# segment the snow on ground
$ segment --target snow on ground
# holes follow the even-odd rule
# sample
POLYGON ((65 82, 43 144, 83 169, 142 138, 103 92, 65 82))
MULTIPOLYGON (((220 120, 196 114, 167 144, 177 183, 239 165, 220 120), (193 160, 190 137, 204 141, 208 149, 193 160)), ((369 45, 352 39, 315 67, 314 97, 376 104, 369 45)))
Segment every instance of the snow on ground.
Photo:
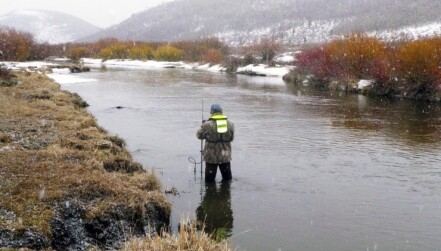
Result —
POLYGON ((357 88, 361 90, 362 89, 371 85, 375 83, 375 80, 365 80, 363 79, 359 81, 357 85, 357 88))
MULTIPOLYGON (((190 70, 198 70, 214 72, 223 72, 227 69, 219 65, 215 65, 205 64, 201 65, 196 63, 192 64, 181 62, 163 62, 150 60, 146 61, 134 60, 110 60, 104 61, 100 59, 83 58, 81 61, 82 64, 92 66, 99 67, 103 66, 108 67, 131 68, 147 69, 150 68, 180 68, 190 70)), ((270 66, 262 64, 258 65, 249 65, 238 69, 237 73, 243 73, 267 76, 272 77, 281 77, 288 73, 293 66, 270 66)), ((83 78, 71 73, 69 68, 52 68, 52 73, 46 74, 49 77, 60 84, 70 84, 97 81, 94 79, 83 78)), ((38 71, 43 70, 48 66, 58 66, 61 64, 39 61, 35 61, 31 62, 0 62, 0 65, 6 65, 7 68, 15 70, 24 69, 28 71, 38 71)), ((289 60, 293 59, 291 55, 289 60)), ((62 63, 64 59, 59 60, 62 63)))
POLYGON ((191 64, 182 62, 169 62, 149 60, 145 61, 137 60, 127 60, 115 59, 103 61, 102 59, 83 58, 82 61, 83 65, 100 66, 112 67, 129 68, 180 68, 184 69, 205 70, 213 72, 220 72, 225 71, 225 68, 219 65, 215 65, 211 66, 208 64, 201 65, 197 64, 191 64))
POLYGON ((244 67, 239 67, 237 71, 237 73, 246 74, 254 74, 268 76, 278 76, 282 77, 288 73, 290 72, 291 67, 285 66, 279 66, 271 67, 267 65, 261 64, 255 65, 251 64, 244 67))
POLYGON ((57 64, 40 61, 19 62, 10 62, 12 61, 5 62, 7 61, 3 62, 0 61, 0 65, 4 65, 9 69, 15 70, 24 69, 39 69, 44 68, 47 66, 53 66, 57 65, 57 64))
POLYGON ((96 79, 92 79, 86 78, 81 77, 74 74, 70 74, 70 70, 69 72, 64 71, 57 71, 56 73, 54 72, 55 73, 46 74, 49 78, 53 79, 53 80, 61 85, 66 84, 82 83, 89 82, 93 82, 97 81, 96 79))
POLYGON ((417 26, 409 26, 394 30, 375 31, 368 34, 379 38, 386 41, 395 41, 403 39, 410 40, 414 40, 422 38, 437 36, 441 35, 441 22, 434 22, 423 25, 417 26))

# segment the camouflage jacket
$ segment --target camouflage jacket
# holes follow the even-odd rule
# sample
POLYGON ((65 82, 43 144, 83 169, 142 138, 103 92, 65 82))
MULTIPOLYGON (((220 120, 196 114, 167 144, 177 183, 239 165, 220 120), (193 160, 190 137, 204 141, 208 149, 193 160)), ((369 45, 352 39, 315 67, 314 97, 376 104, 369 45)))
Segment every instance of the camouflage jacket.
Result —
MULTIPOLYGON (((227 131, 224 133, 218 133, 216 121, 212 116, 208 121, 204 122, 199 130, 198 130, 196 135, 198 139, 205 139, 205 145, 203 154, 204 156, 204 162, 212 164, 218 164, 230 162, 232 153, 231 143, 234 138, 234 125, 231 121, 227 120, 227 131)), ((226 119, 226 116, 223 117, 226 119)))

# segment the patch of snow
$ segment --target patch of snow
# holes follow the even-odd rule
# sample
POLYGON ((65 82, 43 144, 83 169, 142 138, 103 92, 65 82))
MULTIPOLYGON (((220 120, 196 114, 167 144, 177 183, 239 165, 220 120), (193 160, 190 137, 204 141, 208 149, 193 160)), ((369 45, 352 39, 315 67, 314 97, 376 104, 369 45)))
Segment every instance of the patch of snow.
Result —
POLYGON ((181 61, 179 62, 173 62, 159 61, 149 60, 145 61, 139 60, 127 60, 115 59, 103 61, 101 60, 103 59, 82 58, 81 62, 86 65, 99 66, 120 67, 125 68, 178 68, 192 70, 190 69, 205 70, 215 72, 225 71, 225 68, 220 65, 211 66, 208 64, 200 65, 196 63, 185 63, 181 61))
POLYGON ((284 44, 320 43, 334 40, 333 31, 339 24, 349 19, 318 20, 298 20, 294 19, 292 20, 287 20, 270 27, 264 27, 257 29, 245 31, 233 30, 218 33, 214 35, 223 41, 233 46, 250 45, 256 42, 262 37, 274 35, 274 31, 278 31, 277 36, 277 41, 284 44))
POLYGON ((81 62, 84 64, 91 65, 102 65, 103 61, 102 59, 85 58, 81 58, 81 62))
POLYGON ((389 30, 377 31, 368 33, 369 35, 374 36, 380 39, 391 42, 392 41, 403 40, 417 40, 415 39, 437 36, 441 35, 441 22, 434 22, 418 26, 407 26, 399 29, 393 30, 389 30))
POLYGON ((254 73, 258 75, 273 76, 283 76, 290 72, 290 67, 282 66, 277 66, 271 67, 263 64, 255 65, 251 64, 244 67, 239 67, 237 71, 237 73, 254 73))
POLYGON ((0 62, 0 65, 5 65, 8 69, 19 70, 17 69, 29 68, 38 69, 43 68, 47 66, 53 66, 57 65, 57 64, 40 61, 21 62, 18 62, 6 61, 4 62, 0 62))
POLYGON ((52 71, 54 74, 67 74, 71 73, 70 69, 68 68, 53 68, 52 71))
POLYGON ((274 59, 275 62, 280 63, 291 63, 295 61, 296 60, 294 56, 295 53, 291 52, 286 52, 276 56, 274 59))
POLYGON ((41 20, 43 20, 48 17, 48 15, 40 11, 36 10, 18 10, 11 13, 9 14, 13 14, 25 16, 31 16, 39 18, 41 20))
POLYGON ((66 84, 72 84, 79 83, 94 82, 98 80, 96 79, 90 79, 77 76, 70 74, 70 70, 69 73, 59 73, 61 72, 55 73, 47 74, 47 76, 55 81, 61 85, 66 84))
POLYGON ((357 87, 359 90, 369 86, 375 83, 375 80, 365 80, 364 79, 360 80, 357 84, 357 87))
POLYGON ((70 61, 72 59, 65 57, 61 57, 63 58, 56 58, 52 59, 53 61, 62 62, 66 61, 70 61))

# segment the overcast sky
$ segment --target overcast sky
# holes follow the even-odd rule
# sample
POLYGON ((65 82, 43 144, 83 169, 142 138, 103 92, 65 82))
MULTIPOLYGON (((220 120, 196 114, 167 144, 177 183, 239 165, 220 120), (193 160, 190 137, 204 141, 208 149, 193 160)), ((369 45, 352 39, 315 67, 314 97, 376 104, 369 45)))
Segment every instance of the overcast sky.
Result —
POLYGON ((120 22, 128 18, 133 14, 158 5, 165 2, 169 2, 174 0, 0 0, 0 15, 3 15, 15 10, 26 9, 34 9, 58 11, 70 14, 80 18, 102 28, 104 28, 120 22))

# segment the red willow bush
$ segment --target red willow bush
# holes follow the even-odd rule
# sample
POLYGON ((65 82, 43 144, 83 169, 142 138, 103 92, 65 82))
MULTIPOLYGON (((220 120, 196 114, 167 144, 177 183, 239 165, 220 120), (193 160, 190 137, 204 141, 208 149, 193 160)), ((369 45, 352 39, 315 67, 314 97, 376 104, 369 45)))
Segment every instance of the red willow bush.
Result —
POLYGON ((387 85, 399 84, 409 90, 417 88, 429 92, 441 87, 441 37, 433 38, 407 42, 397 45, 388 45, 378 39, 362 34, 353 34, 342 39, 335 40, 321 46, 305 50, 297 56, 297 63, 298 71, 308 74, 313 74, 318 80, 329 81, 332 79, 354 80, 365 79, 374 79, 378 84, 387 85))

